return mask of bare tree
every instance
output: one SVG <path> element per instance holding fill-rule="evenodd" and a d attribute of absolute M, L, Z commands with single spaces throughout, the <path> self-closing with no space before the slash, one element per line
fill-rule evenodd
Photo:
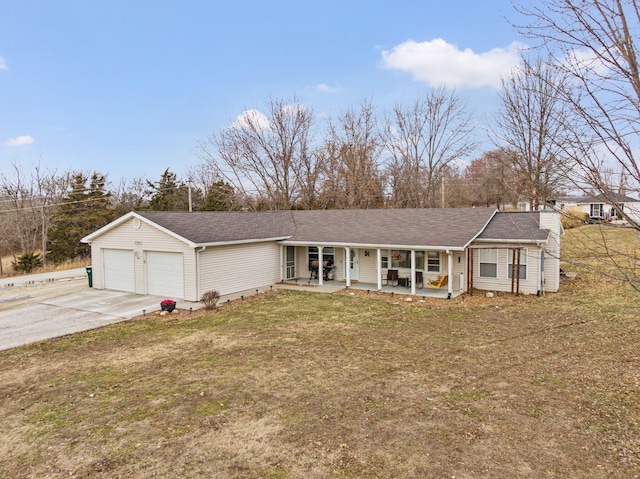
<path fill-rule="evenodd" d="M 463 159 L 471 153 L 476 145 L 473 135 L 474 124 L 465 102 L 453 91 L 440 87 L 428 91 L 426 95 L 417 99 L 413 104 L 407 107 L 399 104 L 394 107 L 392 115 L 387 121 L 383 131 L 384 146 L 388 156 L 386 172 L 390 183 L 390 205 L 397 207 L 435 207 L 438 203 L 440 182 L 443 168 L 456 159 Z"/>
<path fill-rule="evenodd" d="M 45 170 L 39 163 L 33 167 L 30 174 L 25 174 L 21 166 L 14 162 L 12 166 L 13 174 L 9 176 L 4 174 L 0 174 L 0 220 L 2 224 L 0 228 L 0 244 L 4 253 L 15 254 L 31 253 L 41 250 L 43 264 L 46 264 L 48 235 L 52 217 L 68 185 L 69 179 L 68 173 L 61 175 Z"/>
<path fill-rule="evenodd" d="M 562 97 L 572 110 L 574 117 L 570 122 L 575 140 L 567 144 L 566 153 L 570 155 L 582 174 L 583 183 L 597 190 L 615 205 L 616 201 L 610 185 L 602 175 L 602 171 L 611 168 L 621 171 L 628 180 L 628 193 L 640 193 L 640 166 L 638 162 L 640 123 L 640 71 L 638 54 L 639 48 L 640 4 L 638 0 L 538 0 L 528 6 L 515 7 L 526 20 L 524 25 L 514 25 L 522 34 L 540 42 L 540 46 L 548 51 L 557 66 L 572 82 Z M 636 217 L 628 217 L 633 228 L 640 230 L 640 223 Z"/>
<path fill-rule="evenodd" d="M 381 150 L 381 141 L 372 103 L 368 100 L 363 100 L 358 111 L 350 109 L 341 114 L 336 121 L 329 120 L 327 134 L 324 144 L 316 153 L 323 171 L 320 196 L 322 208 L 354 209 L 363 208 L 378 208 L 384 205 L 383 187 L 378 162 Z"/>
<path fill-rule="evenodd" d="M 568 137 L 567 128 L 568 115 L 561 97 L 566 85 L 566 76 L 539 57 L 532 60 L 523 57 L 523 65 L 501 80 L 502 86 L 499 96 L 500 102 L 496 118 L 495 141 L 501 149 L 508 154 L 501 156 L 515 175 L 517 182 L 514 186 L 530 204 L 532 209 L 537 210 L 540 205 L 544 206 L 549 198 L 561 187 L 566 178 L 565 173 L 569 165 L 563 154 Z"/>
<path fill-rule="evenodd" d="M 148 197 L 146 193 L 147 188 L 147 184 L 145 179 L 141 177 L 137 177 L 130 180 L 126 179 L 121 179 L 118 184 L 112 186 L 111 192 L 111 196 L 114 202 L 114 208 L 118 215 L 122 215 L 142 208 L 148 203 Z"/>
<path fill-rule="evenodd" d="M 263 114 L 256 110 L 245 111 L 234 123 L 217 134 L 213 133 L 197 145 L 196 154 L 202 160 L 225 182 L 230 184 L 246 198 L 259 196 L 265 200 L 269 209 L 288 209 L 301 204 L 305 206 L 312 204 L 315 185 L 311 184 L 317 176 L 317 169 L 315 159 L 310 150 L 310 136 L 314 118 L 312 112 L 302 104 L 296 97 L 288 101 L 275 99 L 268 100 L 266 107 L 267 113 Z"/>
<path fill-rule="evenodd" d="M 466 187 L 466 195 L 471 206 L 495 206 L 499 208 L 507 203 L 516 203 L 520 192 L 518 190 L 516 176 L 509 166 L 508 152 L 503 149 L 496 149 L 483 153 L 481 157 L 473 160 L 465 169 L 464 176 Z"/>
<path fill-rule="evenodd" d="M 237 210 L 247 206 L 238 195 L 234 187 L 228 183 L 222 178 L 217 170 L 212 168 L 205 163 L 200 163 L 187 169 L 188 178 L 192 181 L 193 185 L 202 192 L 203 201 L 200 210 L 205 211 L 228 211 Z"/>

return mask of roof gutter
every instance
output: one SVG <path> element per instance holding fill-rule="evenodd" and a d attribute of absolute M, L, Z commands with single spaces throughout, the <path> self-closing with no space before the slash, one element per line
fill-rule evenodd
<path fill-rule="evenodd" d="M 525 240 L 521 239 L 476 239 L 475 242 L 480 243 L 507 243 L 530 244 L 535 244 L 548 243 L 548 239 L 544 240 L 540 240 L 528 239 Z"/>
<path fill-rule="evenodd" d="M 417 250 L 444 251 L 452 250 L 453 251 L 464 251 L 465 247 L 441 245 L 414 245 L 392 244 L 374 244 L 356 243 L 334 242 L 310 241 L 289 241 L 285 239 L 281 241 L 281 244 L 295 246 L 312 246 L 335 247 L 363 248 L 378 249 L 394 249 Z"/>
<path fill-rule="evenodd" d="M 195 248 L 198 247 L 204 247 L 202 248 L 230 245 L 247 244 L 263 242 L 276 241 L 286 240 L 289 236 L 285 237 L 259 238 L 254 238 L 241 240 L 231 241 L 225 241 L 205 243 L 197 243 L 189 242 L 190 246 Z"/>

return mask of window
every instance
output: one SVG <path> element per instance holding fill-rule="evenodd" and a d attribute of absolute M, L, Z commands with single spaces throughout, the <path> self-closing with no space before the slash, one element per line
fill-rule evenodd
<path fill-rule="evenodd" d="M 519 279 L 523 280 L 527 280 L 527 250 L 524 248 L 520 248 L 520 258 Z M 514 251 L 509 249 L 508 254 L 508 278 L 510 279 L 512 278 L 513 264 L 513 259 Z M 517 250 L 515 251 L 516 257 L 516 263 L 517 261 Z"/>
<path fill-rule="evenodd" d="M 479 277 L 497 278 L 497 249 L 479 249 Z"/>
<path fill-rule="evenodd" d="M 327 261 L 329 265 L 335 264 L 335 255 L 333 247 L 323 247 L 323 261 Z M 318 261 L 318 248 L 314 246 L 310 246 L 308 249 L 308 268 L 311 269 L 311 263 L 314 261 Z"/>
<path fill-rule="evenodd" d="M 392 250 L 391 253 L 392 267 L 397 268 L 402 268 L 411 269 L 411 251 L 407 250 Z M 424 251 L 415 251 L 415 268 L 419 270 L 424 270 Z"/>
<path fill-rule="evenodd" d="M 381 250 L 381 268 L 383 269 L 387 269 L 389 268 L 389 264 L 388 257 L 389 253 L 388 250 Z"/>
<path fill-rule="evenodd" d="M 601 204 L 591 204 L 590 207 L 590 216 L 593 217 L 601 218 L 602 216 L 603 209 L 603 205 Z"/>
<path fill-rule="evenodd" d="M 436 251 L 428 251 L 427 254 L 427 271 L 431 272 L 440 273 L 440 253 Z"/>

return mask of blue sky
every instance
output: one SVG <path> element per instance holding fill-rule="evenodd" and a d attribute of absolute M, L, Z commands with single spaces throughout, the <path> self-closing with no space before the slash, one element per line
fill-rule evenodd
<path fill-rule="evenodd" d="M 199 139 L 230 124 L 246 109 L 261 109 L 268 97 L 289 98 L 295 95 L 315 111 L 320 128 L 324 118 L 355 106 L 368 96 L 382 113 L 398 101 L 411 102 L 431 84 L 448 83 L 467 99 L 483 124 L 494 109 L 499 75 L 517 63 L 517 42 L 523 42 L 504 19 L 515 17 L 510 0 L 399 1 L 235 1 L 176 1 L 0 0 L 0 173 L 9 174 L 12 160 L 28 169 L 37 162 L 50 169 L 96 170 L 108 174 L 111 181 L 141 176 L 156 181 L 167 167 L 182 177 L 187 166 L 198 162 L 192 151 Z"/>

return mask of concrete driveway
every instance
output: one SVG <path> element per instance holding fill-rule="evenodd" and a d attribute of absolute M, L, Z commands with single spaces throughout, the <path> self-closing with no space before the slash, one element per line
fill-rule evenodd
<path fill-rule="evenodd" d="M 0 350 L 87 330 L 122 321 L 147 313 L 159 310 L 162 298 L 153 296 L 144 296 L 128 293 L 93 289 L 88 287 L 86 273 L 82 269 L 50 274 L 16 277 L 0 281 Z M 201 307 L 200 303 L 183 303 L 179 301 L 178 308 Z"/>

